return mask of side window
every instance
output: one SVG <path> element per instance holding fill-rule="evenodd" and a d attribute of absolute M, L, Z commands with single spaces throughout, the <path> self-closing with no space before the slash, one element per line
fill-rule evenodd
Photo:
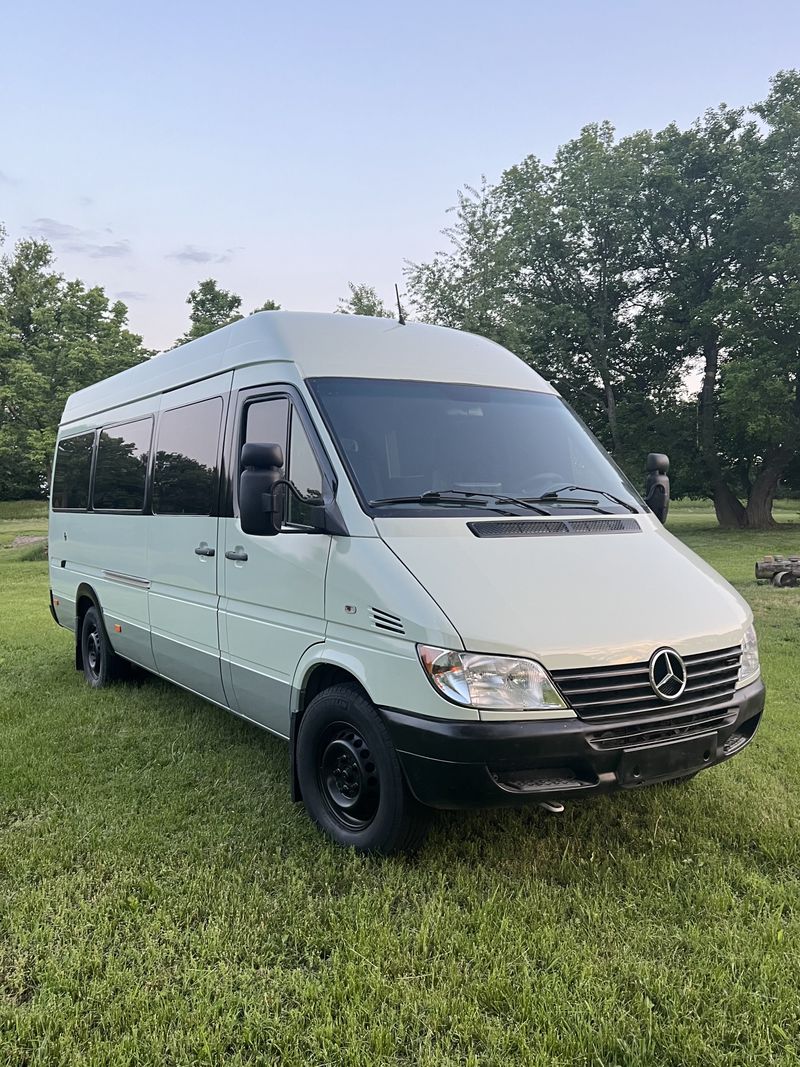
<path fill-rule="evenodd" d="M 147 468 L 152 434 L 152 419 L 148 417 L 131 423 L 109 427 L 101 432 L 99 440 L 94 484 L 93 507 L 97 510 L 141 511 L 144 505 Z"/>
<path fill-rule="evenodd" d="M 160 417 L 157 438 L 153 495 L 153 511 L 158 514 L 209 515 L 215 509 L 218 478 L 217 457 L 223 410 L 222 398 L 216 397 L 211 399 L 163 412 Z"/>
<path fill-rule="evenodd" d="M 63 439 L 58 443 L 53 478 L 52 506 L 53 510 L 77 509 L 84 510 L 88 508 L 90 476 L 94 438 L 94 433 L 90 432 Z"/>
<path fill-rule="evenodd" d="M 322 474 L 300 417 L 293 410 L 291 424 L 288 478 L 304 500 L 299 500 L 293 494 L 289 493 L 287 521 L 291 524 L 310 525 L 314 524 L 311 514 L 311 506 L 321 502 L 323 494 Z"/>

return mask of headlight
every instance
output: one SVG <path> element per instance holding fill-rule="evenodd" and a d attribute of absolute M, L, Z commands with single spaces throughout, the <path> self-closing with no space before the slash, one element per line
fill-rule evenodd
<path fill-rule="evenodd" d="M 454 651 L 418 644 L 418 651 L 423 668 L 434 686 L 442 695 L 460 705 L 483 709 L 504 710 L 561 710 L 567 707 L 544 668 L 536 662 L 522 658 L 496 656 Z"/>
<path fill-rule="evenodd" d="M 742 685 L 755 679 L 760 674 L 760 668 L 756 634 L 752 624 L 746 632 L 742 641 L 742 651 L 738 679 L 738 684 Z"/>

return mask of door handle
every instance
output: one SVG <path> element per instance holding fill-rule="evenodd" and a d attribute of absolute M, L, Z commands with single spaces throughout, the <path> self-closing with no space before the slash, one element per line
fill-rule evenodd
<path fill-rule="evenodd" d="M 237 549 L 233 550 L 229 550 L 225 552 L 225 558 L 230 560 L 243 562 L 248 560 L 248 553 L 243 549 Z"/>
<path fill-rule="evenodd" d="M 199 556 L 212 557 L 215 555 L 215 549 L 204 543 L 194 548 L 195 554 Z"/>

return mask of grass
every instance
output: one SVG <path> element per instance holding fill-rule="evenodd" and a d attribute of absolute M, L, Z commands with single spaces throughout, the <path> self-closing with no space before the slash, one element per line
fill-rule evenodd
<path fill-rule="evenodd" d="M 800 551 L 800 525 L 765 534 L 720 534 L 707 509 L 674 509 L 670 528 L 730 578 L 755 607 L 769 692 L 768 713 L 754 744 L 738 758 L 682 787 L 661 787 L 573 804 L 558 818 L 537 809 L 438 816 L 426 845 L 416 859 L 367 860 L 339 850 L 322 838 L 288 796 L 286 749 L 281 743 L 177 689 L 153 679 L 92 694 L 72 668 L 71 635 L 53 626 L 47 610 L 47 564 L 0 555 L 0 1065 L 232 1064 L 345 1065 L 684 1065 L 797 1064 L 800 1060 L 800 740 L 796 726 L 799 591 L 755 586 L 751 566 L 763 551 Z M 42 524 L 40 509 L 22 515 L 0 508 L 0 544 Z"/>

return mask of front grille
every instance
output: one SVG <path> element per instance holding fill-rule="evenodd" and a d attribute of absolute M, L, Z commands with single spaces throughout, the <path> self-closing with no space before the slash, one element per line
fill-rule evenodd
<path fill-rule="evenodd" d="M 581 719 L 590 721 L 657 712 L 671 716 L 683 709 L 716 709 L 732 700 L 742 652 L 739 645 L 730 648 L 683 657 L 687 671 L 687 685 L 680 699 L 670 702 L 662 701 L 652 689 L 649 679 L 649 666 L 647 662 L 573 670 L 551 671 L 552 676 L 565 698 Z"/>
<path fill-rule="evenodd" d="M 654 716 L 630 719 L 624 723 L 611 725 L 607 728 L 587 733 L 587 740 L 592 747 L 599 750 L 617 750 L 686 739 L 716 731 L 732 724 L 736 717 L 736 711 L 728 706 L 694 713 L 690 712 L 666 718 Z"/>

